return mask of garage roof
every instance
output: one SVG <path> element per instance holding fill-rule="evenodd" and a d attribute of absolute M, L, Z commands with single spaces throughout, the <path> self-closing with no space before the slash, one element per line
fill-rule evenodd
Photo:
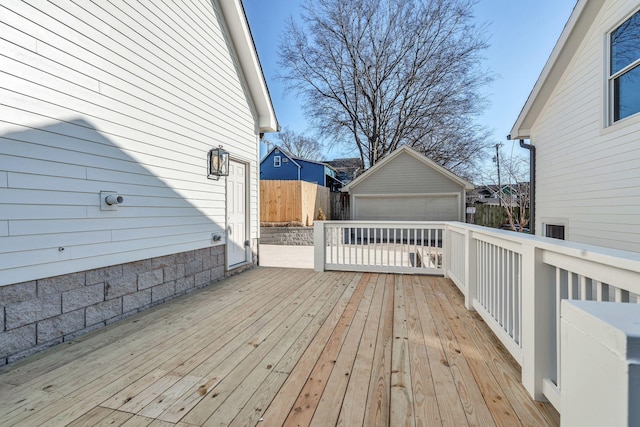
<path fill-rule="evenodd" d="M 354 180 L 350 182 L 347 186 L 343 187 L 342 191 L 349 191 L 368 179 L 394 159 L 404 153 L 408 154 L 415 158 L 429 167 L 440 173 L 468 190 L 475 188 L 473 184 L 446 169 L 427 157 L 407 146 L 403 145 L 387 156 L 378 162 L 364 173 Z"/>

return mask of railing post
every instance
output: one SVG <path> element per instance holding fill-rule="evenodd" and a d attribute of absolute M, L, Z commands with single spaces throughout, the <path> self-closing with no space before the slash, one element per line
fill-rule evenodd
<path fill-rule="evenodd" d="M 325 221 L 314 221 L 314 270 L 320 272 L 325 271 L 326 243 L 325 238 Z"/>
<path fill-rule="evenodd" d="M 465 305 L 468 310 L 474 310 L 473 301 L 476 297 L 477 291 L 477 279 L 476 275 L 477 271 L 477 245 L 473 238 L 473 233 L 474 232 L 465 227 L 465 246 L 464 250 L 465 262 L 465 273 L 464 277 L 466 293 L 465 294 Z"/>
<path fill-rule="evenodd" d="M 450 241 L 451 233 L 449 227 L 447 223 L 445 223 L 443 228 L 442 237 L 442 257 L 443 255 L 442 263 L 443 273 L 445 278 L 449 278 L 450 259 L 451 255 L 450 246 Z"/>
<path fill-rule="evenodd" d="M 522 368 L 522 382 L 529 394 L 536 400 L 546 401 L 543 391 L 543 379 L 548 378 L 554 378 L 556 370 L 556 349 L 555 328 L 556 316 L 554 283 L 555 279 L 555 271 L 553 267 L 545 264 L 542 260 L 542 250 L 533 243 L 523 243 L 521 276 L 522 284 L 521 306 L 522 332 L 521 340 L 523 353 Z"/>
<path fill-rule="evenodd" d="M 607 302 L 562 300 L 561 339 L 562 344 L 561 367 L 562 386 L 561 405 L 561 426 L 584 426 L 588 425 L 609 426 L 635 426 L 640 425 L 640 342 L 638 331 L 637 320 L 640 316 L 640 306 L 636 304 L 613 303 Z"/>

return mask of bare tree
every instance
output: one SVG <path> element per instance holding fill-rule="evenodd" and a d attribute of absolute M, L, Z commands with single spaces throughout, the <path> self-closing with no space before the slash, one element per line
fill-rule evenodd
<path fill-rule="evenodd" d="M 528 161 L 520 157 L 511 156 L 506 157 L 500 149 L 497 154 L 496 163 L 500 167 L 489 174 L 489 181 L 493 183 L 496 190 L 496 194 L 505 213 L 510 230 L 522 232 L 529 226 L 530 191 L 529 170 L 529 166 Z M 498 172 L 501 176 L 501 184 L 497 182 Z"/>
<path fill-rule="evenodd" d="M 322 156 L 322 145 L 317 140 L 296 132 L 287 128 L 285 128 L 276 135 L 280 143 L 279 145 L 290 153 L 297 157 L 312 160 L 319 160 Z"/>
<path fill-rule="evenodd" d="M 472 0 L 309 0 L 304 4 L 301 24 L 290 18 L 282 39 L 280 64 L 285 73 L 279 77 L 306 99 L 305 110 L 323 134 L 337 141 L 351 141 L 360 154 L 363 166 L 371 166 L 403 143 L 416 148 L 440 164 L 457 172 L 472 165 L 486 145 L 486 133 L 474 126 L 473 120 L 486 104 L 478 90 L 492 79 L 480 66 L 482 52 L 487 45 L 480 31 L 472 22 Z"/>

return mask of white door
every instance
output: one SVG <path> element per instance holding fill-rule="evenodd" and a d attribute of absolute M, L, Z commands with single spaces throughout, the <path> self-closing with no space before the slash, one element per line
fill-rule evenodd
<path fill-rule="evenodd" d="M 246 215 L 247 211 L 246 206 L 246 164 L 230 161 L 229 168 L 229 175 L 227 179 L 227 267 L 230 267 L 247 261 L 247 250 L 245 243 L 247 238 L 246 231 L 246 226 L 247 222 Z"/>

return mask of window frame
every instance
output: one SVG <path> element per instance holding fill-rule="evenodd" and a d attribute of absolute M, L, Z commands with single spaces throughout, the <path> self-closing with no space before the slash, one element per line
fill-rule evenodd
<path fill-rule="evenodd" d="M 274 167 L 281 167 L 282 162 L 281 161 L 281 156 L 277 155 L 273 157 L 274 161 Z"/>
<path fill-rule="evenodd" d="M 640 110 L 623 118 L 615 119 L 616 102 L 615 95 L 615 81 L 627 73 L 640 66 L 640 56 L 612 75 L 613 61 L 613 55 L 612 36 L 614 32 L 640 12 L 640 8 L 637 8 L 620 20 L 611 30 L 607 32 L 606 39 L 606 49 L 607 53 L 606 62 L 607 111 L 607 121 L 609 126 L 613 125 L 640 114 Z"/>

